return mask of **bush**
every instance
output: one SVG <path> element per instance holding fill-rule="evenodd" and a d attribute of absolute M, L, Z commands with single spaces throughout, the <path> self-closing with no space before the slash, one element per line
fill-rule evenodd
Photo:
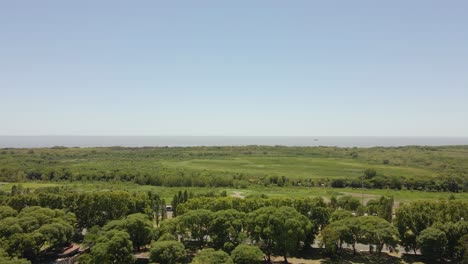
<path fill-rule="evenodd" d="M 234 264 L 233 260 L 232 259 L 228 254 L 223 251 L 220 250 L 216 251 L 211 248 L 207 248 L 209 249 L 204 249 L 199 252 L 193 260 L 192 264 Z"/>
<path fill-rule="evenodd" d="M 243 244 L 238 246 L 232 251 L 231 256 L 234 261 L 235 264 L 260 264 L 262 263 L 264 254 L 263 253 L 257 246 L 252 246 Z"/>
<path fill-rule="evenodd" d="M 173 264 L 182 263 L 185 258 L 185 250 L 184 246 L 181 242 L 175 241 L 158 241 L 153 243 L 150 252 L 150 262 L 162 263 Z"/>

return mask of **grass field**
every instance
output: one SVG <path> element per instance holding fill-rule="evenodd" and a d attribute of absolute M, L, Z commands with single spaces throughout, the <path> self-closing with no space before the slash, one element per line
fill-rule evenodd
<path fill-rule="evenodd" d="M 381 174 L 388 176 L 401 176 L 417 178 L 422 177 L 432 177 L 436 175 L 433 171 L 421 168 L 371 164 L 350 159 L 311 157 L 239 157 L 230 159 L 194 159 L 190 160 L 165 162 L 164 164 L 170 167 L 187 168 L 197 170 L 209 170 L 221 172 L 225 171 L 243 173 L 249 175 L 270 175 L 285 176 L 293 178 L 335 178 L 352 177 L 357 178 L 361 176 L 363 171 L 368 168 L 373 168 Z"/>

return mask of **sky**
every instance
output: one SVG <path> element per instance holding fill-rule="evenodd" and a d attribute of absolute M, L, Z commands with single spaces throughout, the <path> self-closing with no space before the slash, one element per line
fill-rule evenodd
<path fill-rule="evenodd" d="M 237 0 L 233 1 L 131 1 L 105 0 L 96 1 L 0 0 L 0 135 L 139 135 L 306 136 L 468 136 L 468 1 L 395 0 L 391 1 L 324 1 Z"/>

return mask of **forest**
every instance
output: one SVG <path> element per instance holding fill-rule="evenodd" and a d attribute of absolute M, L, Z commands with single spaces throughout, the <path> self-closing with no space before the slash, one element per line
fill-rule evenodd
<path fill-rule="evenodd" d="M 415 253 L 424 261 L 468 261 L 468 224 L 465 220 L 468 216 L 468 201 L 456 199 L 413 201 L 394 208 L 393 197 L 382 197 L 369 201 L 364 205 L 357 199 L 350 196 L 330 197 L 329 201 L 319 198 L 280 198 L 258 197 L 238 198 L 227 196 L 225 192 L 218 193 L 196 194 L 186 191 L 177 192 L 171 201 L 166 201 L 157 194 L 150 192 L 127 192 L 123 191 L 79 192 L 55 187 L 39 189 L 33 191 L 19 190 L 0 196 L 0 263 L 43 263 L 57 256 L 52 253 L 71 244 L 79 244 L 84 250 L 78 256 L 78 263 L 278 263 L 278 257 L 286 264 L 290 258 L 304 255 L 336 261 L 363 255 L 356 246 L 367 246 L 369 257 L 386 262 L 399 263 L 400 259 L 388 254 L 396 251 Z M 168 212 L 167 205 L 172 205 Z"/>

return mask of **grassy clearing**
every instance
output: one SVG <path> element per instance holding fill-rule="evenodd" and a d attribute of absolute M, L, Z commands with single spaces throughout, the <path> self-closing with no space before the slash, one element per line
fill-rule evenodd
<path fill-rule="evenodd" d="M 421 168 L 386 165 L 371 164 L 351 159 L 328 158 L 318 157 L 239 157 L 230 159 L 195 159 L 180 161 L 171 161 L 163 163 L 168 167 L 186 168 L 196 170 L 206 170 L 222 172 L 233 172 L 242 173 L 248 175 L 263 176 L 268 175 L 285 176 L 293 178 L 337 178 L 350 177 L 357 178 L 361 176 L 363 171 L 368 168 L 374 168 L 379 174 L 389 176 L 401 176 L 417 178 L 426 177 L 432 177 L 436 175 L 433 171 Z"/>

